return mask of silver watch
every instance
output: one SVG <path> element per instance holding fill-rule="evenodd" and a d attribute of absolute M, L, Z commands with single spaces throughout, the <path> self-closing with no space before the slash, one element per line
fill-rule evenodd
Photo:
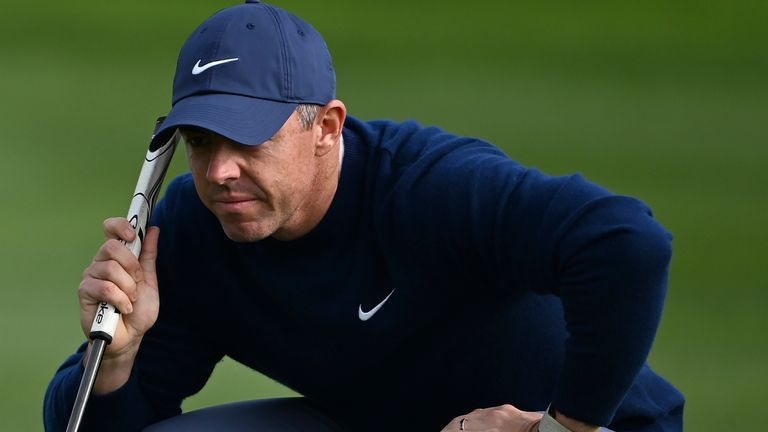
<path fill-rule="evenodd" d="M 544 414 L 539 424 L 538 432 L 543 432 L 573 432 L 572 431 L 556 421 L 554 417 L 549 414 L 549 408 Z"/>

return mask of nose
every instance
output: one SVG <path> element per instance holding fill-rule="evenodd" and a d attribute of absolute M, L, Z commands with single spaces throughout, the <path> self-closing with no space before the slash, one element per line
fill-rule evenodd
<path fill-rule="evenodd" d="M 206 174 L 206 178 L 211 182 L 220 185 L 222 185 L 232 181 L 238 179 L 240 175 L 239 160 L 235 147 L 237 144 L 231 143 L 224 139 L 217 139 L 212 146 Z"/>

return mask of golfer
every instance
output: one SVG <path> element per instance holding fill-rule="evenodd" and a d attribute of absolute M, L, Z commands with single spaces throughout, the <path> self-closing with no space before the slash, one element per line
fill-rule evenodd
<path fill-rule="evenodd" d="M 353 117 L 335 96 L 336 82 L 330 55 L 320 34 L 300 18 L 271 5 L 250 1 L 216 13 L 195 29 L 180 51 L 173 87 L 172 109 L 155 140 L 163 140 L 179 128 L 185 142 L 190 172 L 174 179 L 156 210 L 138 260 L 119 242 L 135 236 L 127 220 L 113 217 L 103 223 L 106 240 L 84 272 L 79 294 L 81 326 L 87 335 L 99 301 L 108 301 L 122 311 L 122 323 L 106 352 L 83 422 L 83 430 L 183 430 L 366 431 L 596 431 L 602 425 L 616 431 L 682 431 L 683 396 L 645 364 L 661 315 L 666 289 L 671 237 L 640 200 L 614 194 L 578 176 L 553 177 L 518 164 L 492 144 L 412 122 L 364 121 Z M 225 355 L 295 390 L 303 397 L 234 404 L 179 416 L 182 401 L 200 390 Z M 64 430 L 82 374 L 86 343 L 58 369 L 45 395 L 44 418 L 47 430 Z"/>

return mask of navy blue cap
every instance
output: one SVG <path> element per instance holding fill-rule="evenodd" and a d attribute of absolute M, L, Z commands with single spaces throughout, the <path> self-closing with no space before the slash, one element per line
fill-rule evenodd
<path fill-rule="evenodd" d="M 250 0 L 243 4 L 227 8 L 208 18 L 189 37 L 182 48 L 178 59 L 173 88 L 172 109 L 153 140 L 160 141 L 167 139 L 176 128 L 182 126 L 195 126 L 211 130 L 242 144 L 257 145 L 273 137 L 300 103 L 307 103 L 324 105 L 335 98 L 335 74 L 327 47 L 321 35 L 305 21 L 275 6 Z"/>

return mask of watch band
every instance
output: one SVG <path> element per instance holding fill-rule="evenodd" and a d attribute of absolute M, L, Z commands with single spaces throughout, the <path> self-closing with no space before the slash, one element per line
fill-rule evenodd
<path fill-rule="evenodd" d="M 550 407 L 544 414 L 539 424 L 538 431 L 541 432 L 573 432 L 567 428 L 555 420 L 555 419 L 550 413 L 550 411 L 554 411 Z"/>

